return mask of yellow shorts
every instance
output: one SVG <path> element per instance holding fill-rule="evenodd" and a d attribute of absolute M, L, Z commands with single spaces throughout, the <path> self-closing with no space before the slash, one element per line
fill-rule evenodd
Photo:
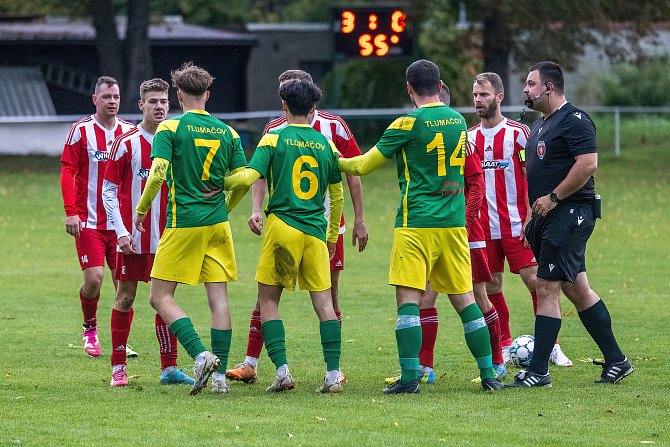
<path fill-rule="evenodd" d="M 233 242 L 229 221 L 208 226 L 185 228 L 166 228 L 160 239 L 151 273 L 151 277 L 167 281 L 183 283 L 193 285 L 204 282 L 225 282 L 237 280 L 237 273 Z"/>
<path fill-rule="evenodd" d="M 421 290 L 425 290 L 426 281 L 430 281 L 432 289 L 439 293 L 460 294 L 472 291 L 471 263 L 466 228 L 395 228 L 394 232 L 389 273 L 389 284 L 409 287 Z"/>
<path fill-rule="evenodd" d="M 290 226 L 274 215 L 270 213 L 265 228 L 265 233 L 255 279 L 261 284 L 280 286 L 294 291 L 297 277 L 300 289 L 314 292 L 328 290 L 331 286 L 329 262 L 329 256 L 326 243 L 319 239 Z"/>

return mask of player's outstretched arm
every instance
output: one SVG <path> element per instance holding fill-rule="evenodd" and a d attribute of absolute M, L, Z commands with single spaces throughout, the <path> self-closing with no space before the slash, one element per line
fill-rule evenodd
<path fill-rule="evenodd" d="M 261 178 L 261 174 L 257 171 L 255 169 L 246 167 L 242 170 L 224 178 L 224 190 L 233 190 L 241 188 L 248 188 L 256 181 Z"/>
<path fill-rule="evenodd" d="M 382 165 L 387 159 L 375 146 L 363 155 L 350 158 L 339 158 L 338 162 L 338 166 L 341 171 L 348 174 L 352 174 L 357 176 L 366 175 L 372 172 Z"/>
<path fill-rule="evenodd" d="M 226 205 L 229 213 L 236 207 L 247 192 L 248 192 L 249 188 L 247 185 L 246 187 L 242 187 L 237 189 L 232 190 L 226 197 Z M 233 175 L 239 172 L 241 172 L 246 168 L 241 167 L 230 171 Z"/>

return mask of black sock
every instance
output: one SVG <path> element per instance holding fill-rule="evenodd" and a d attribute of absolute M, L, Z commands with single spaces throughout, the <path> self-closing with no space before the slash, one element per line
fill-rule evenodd
<path fill-rule="evenodd" d="M 541 315 L 537 315 L 535 321 L 535 339 L 533 355 L 529 366 L 528 371 L 543 375 L 548 374 L 548 364 L 550 356 L 559 332 L 561 325 L 561 319 Z"/>
<path fill-rule="evenodd" d="M 615 338 L 611 326 L 611 317 L 605 304 L 601 299 L 589 308 L 578 313 L 581 320 L 584 326 L 603 354 L 606 363 L 618 362 L 624 360 L 625 356 L 621 351 Z"/>

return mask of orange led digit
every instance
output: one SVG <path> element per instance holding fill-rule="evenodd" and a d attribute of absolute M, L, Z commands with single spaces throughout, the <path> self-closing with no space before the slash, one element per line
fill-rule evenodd
<path fill-rule="evenodd" d="M 371 34 L 364 34 L 360 36 L 358 41 L 360 49 L 359 53 L 362 56 L 368 57 L 368 56 L 372 55 L 373 51 L 374 51 L 374 47 L 371 42 L 372 38 Z"/>
<path fill-rule="evenodd" d="M 376 56 L 385 56 L 389 51 L 389 46 L 387 42 L 387 36 L 384 34 L 380 34 L 374 37 L 374 43 L 376 48 L 375 53 Z"/>
<path fill-rule="evenodd" d="M 391 27 L 394 32 L 401 33 L 405 30 L 405 24 L 406 16 L 401 10 L 397 10 L 392 13 L 391 18 Z"/>
<path fill-rule="evenodd" d="M 355 28 L 355 19 L 356 17 L 354 13 L 350 11 L 343 11 L 341 15 L 341 32 L 345 34 L 352 33 Z"/>

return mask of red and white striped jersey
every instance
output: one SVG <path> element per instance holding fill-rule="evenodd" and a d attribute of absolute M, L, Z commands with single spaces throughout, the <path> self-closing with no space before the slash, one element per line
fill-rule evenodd
<path fill-rule="evenodd" d="M 486 237 L 481 223 L 480 216 L 481 203 L 483 202 L 484 186 L 483 174 L 479 156 L 472 146 L 468 144 L 464 169 L 464 177 L 465 185 L 464 189 L 466 204 L 466 223 L 469 223 L 468 228 L 468 240 L 470 249 L 481 248 L 486 248 Z"/>
<path fill-rule="evenodd" d="M 136 206 L 146 185 L 152 163 L 151 156 L 151 147 L 154 135 L 137 126 L 116 139 L 113 146 L 104 179 L 118 186 L 118 204 L 123 224 L 134 240 L 136 248 L 138 254 L 155 253 L 161 236 L 166 224 L 166 211 L 168 196 L 167 183 L 163 183 L 160 193 L 154 199 L 143 224 L 146 230 L 143 234 L 134 227 L 133 220 Z"/>
<path fill-rule="evenodd" d="M 360 149 L 353 135 L 344 120 L 339 116 L 321 111 L 315 110 L 314 116 L 311 125 L 315 129 L 331 140 L 335 145 L 344 158 L 351 158 L 362 154 Z M 273 130 L 277 130 L 287 126 L 287 119 L 283 116 L 271 121 L 266 125 L 263 134 Z M 326 197 L 324 202 L 326 211 L 325 212 L 326 219 L 328 219 L 330 210 L 328 193 Z M 345 232 L 344 214 L 341 219 L 339 233 L 342 234 Z"/>
<path fill-rule="evenodd" d="M 111 149 L 116 137 L 135 127 L 132 123 L 117 118 L 114 127 L 110 130 L 105 128 L 91 115 L 78 121 L 73 124 L 66 140 L 61 158 L 61 186 L 66 216 L 79 215 L 84 227 L 101 230 L 112 230 L 111 226 L 107 226 L 106 212 L 102 202 L 102 181 Z"/>
<path fill-rule="evenodd" d="M 486 189 L 480 215 L 481 222 L 485 232 L 487 240 L 500 239 L 506 237 L 519 237 L 528 212 L 527 199 L 527 180 L 525 174 L 525 147 L 530 131 L 527 125 L 505 118 L 496 127 L 488 129 L 483 128 L 481 124 L 471 127 L 468 132 L 468 143 L 473 146 L 480 156 L 484 175 Z"/>

